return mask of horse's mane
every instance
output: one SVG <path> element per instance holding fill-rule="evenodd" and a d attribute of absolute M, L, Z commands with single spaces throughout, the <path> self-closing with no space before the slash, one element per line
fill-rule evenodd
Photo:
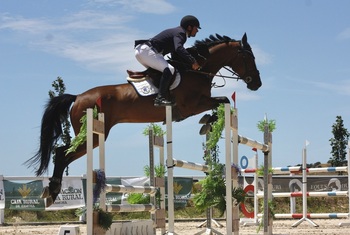
<path fill-rule="evenodd" d="M 196 59 L 205 57 L 206 59 L 209 54 L 209 48 L 222 43 L 237 42 L 240 40 L 231 39 L 230 37 L 226 36 L 222 36 L 218 34 L 214 34 L 216 35 L 210 35 L 209 37 L 202 40 L 196 40 L 194 46 L 187 48 L 187 50 L 190 54 L 196 58 Z M 181 57 L 175 53 L 172 53 L 171 58 L 171 63 L 179 69 L 181 69 L 187 62 L 184 61 L 182 57 Z M 189 68 L 185 66 L 185 70 Z"/>
<path fill-rule="evenodd" d="M 218 34 L 214 34 L 216 35 L 210 35 L 209 37 L 202 40 L 196 40 L 194 46 L 197 47 L 201 47 L 205 46 L 208 48 L 210 48 L 216 45 L 223 43 L 233 42 L 237 42 L 237 40 L 233 39 L 232 39 L 229 37 L 224 35 L 222 36 Z"/>

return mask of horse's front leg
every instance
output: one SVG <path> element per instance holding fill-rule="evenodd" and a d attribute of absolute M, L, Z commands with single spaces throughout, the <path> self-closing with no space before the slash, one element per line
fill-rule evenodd
<path fill-rule="evenodd" d="M 220 104 L 225 103 L 230 103 L 230 102 L 228 98 L 223 96 L 224 97 L 212 97 L 202 96 L 199 102 L 197 107 L 205 111 L 211 110 L 217 108 Z"/>
<path fill-rule="evenodd" d="M 205 110 L 202 111 L 205 111 L 215 109 L 221 104 L 224 103 L 230 103 L 229 99 L 226 97 L 208 97 L 204 96 L 200 99 L 200 103 L 197 105 L 204 107 Z M 217 120 L 217 116 L 214 116 L 206 114 L 201 118 L 200 123 L 205 124 L 201 127 L 200 132 L 201 133 L 199 134 L 204 135 L 210 132 L 211 128 L 211 123 Z"/>

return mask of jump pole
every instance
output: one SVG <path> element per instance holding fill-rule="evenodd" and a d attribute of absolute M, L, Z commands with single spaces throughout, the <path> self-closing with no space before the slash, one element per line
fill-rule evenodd
<path fill-rule="evenodd" d="M 99 168 L 104 171 L 105 169 L 105 157 L 104 159 L 105 151 L 105 146 L 104 123 L 104 114 L 99 112 L 98 116 L 98 120 L 94 120 L 93 115 L 93 109 L 89 108 L 87 111 L 87 136 L 86 140 L 87 150 L 87 180 L 86 185 L 88 186 L 86 190 L 87 190 L 86 207 L 86 218 L 87 234 L 94 234 L 93 231 L 93 186 L 92 188 L 93 182 L 93 134 L 98 134 L 99 136 L 98 141 L 99 139 Z M 100 207 L 102 210 L 106 210 L 105 201 L 105 193 L 101 193 L 100 198 Z"/>
<path fill-rule="evenodd" d="M 164 167 L 165 166 L 164 159 L 164 137 L 162 136 L 157 136 L 153 134 L 154 129 L 150 129 L 152 130 L 152 141 L 153 145 L 149 147 L 151 147 L 154 151 L 154 147 L 157 147 L 159 150 L 159 164 Z M 165 187 L 163 186 L 164 187 L 160 187 L 161 200 L 160 205 L 160 209 L 164 212 L 164 216 L 159 216 L 161 215 L 156 214 L 156 219 L 158 223 L 158 218 L 162 217 L 163 220 L 164 218 L 164 227 L 162 223 L 161 230 L 161 234 L 165 234 L 165 207 L 166 209 L 165 202 Z M 163 182 L 165 182 L 165 175 L 163 178 Z M 150 130 L 149 134 L 151 132 Z"/>
<path fill-rule="evenodd" d="M 231 108 L 230 103 L 225 103 L 224 107 L 225 113 L 225 162 L 226 192 L 226 234 L 229 235 L 233 234 L 235 235 L 239 235 L 239 213 L 238 206 L 233 207 L 232 198 L 232 191 L 233 187 L 238 187 L 238 182 L 232 180 L 233 173 L 232 172 L 232 162 L 236 164 L 238 163 L 238 132 L 237 128 L 238 126 L 237 111 L 238 110 L 234 109 L 234 113 L 235 114 L 231 115 Z M 232 139 L 232 147 L 231 144 L 231 137 Z"/>
<path fill-rule="evenodd" d="M 168 232 L 167 234 L 171 235 L 175 235 L 174 228 L 174 200 L 173 179 L 173 167 L 174 163 L 173 159 L 172 142 L 172 107 L 170 106 L 166 106 L 166 132 L 167 164 L 167 175 L 168 203 Z"/>
<path fill-rule="evenodd" d="M 303 196 L 302 194 L 303 212 L 303 217 L 298 221 L 291 226 L 294 227 L 295 227 L 302 223 L 303 221 L 307 221 L 308 222 L 315 227 L 318 227 L 318 225 L 312 221 L 312 220 L 307 217 L 307 184 L 306 165 L 306 145 L 303 149 L 302 156 L 302 173 L 303 171 L 302 178 L 302 188 Z"/>

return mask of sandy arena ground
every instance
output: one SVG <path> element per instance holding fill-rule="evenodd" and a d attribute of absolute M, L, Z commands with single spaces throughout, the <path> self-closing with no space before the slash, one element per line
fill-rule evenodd
<path fill-rule="evenodd" d="M 350 226 L 339 226 L 340 223 L 350 223 L 350 220 L 342 219 L 315 219 L 311 220 L 320 226 L 319 227 L 315 227 L 305 220 L 297 228 L 290 227 L 298 220 L 276 220 L 273 224 L 273 234 L 281 234 L 304 235 L 318 235 L 322 234 L 335 235 L 350 235 Z M 61 225 L 46 225 L 30 226 L 12 225 L 10 226 L 0 226 L 0 235 L 34 234 L 47 235 L 57 235 Z M 201 222 L 175 222 L 175 233 L 179 235 L 193 235 L 202 231 L 205 235 L 205 228 L 196 228 Z M 240 234 L 244 235 L 249 234 L 263 234 L 263 227 L 259 233 L 256 233 L 257 226 L 240 226 Z M 86 235 L 86 225 L 79 225 L 80 229 L 81 235 Z M 223 234 L 226 232 L 226 227 L 218 228 L 214 226 L 213 228 Z M 157 231 L 157 235 L 161 235 L 161 231 Z M 221 224 L 225 225 L 225 221 Z"/>

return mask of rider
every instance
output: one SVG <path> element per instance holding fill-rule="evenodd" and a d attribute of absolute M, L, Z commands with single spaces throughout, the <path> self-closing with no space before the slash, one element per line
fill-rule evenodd
<path fill-rule="evenodd" d="M 178 27 L 167 29 L 150 39 L 146 41 L 136 41 L 135 54 L 136 58 L 141 64 L 147 68 L 150 67 L 163 73 L 160 82 L 158 95 L 155 99 L 154 104 L 156 106 L 165 106 L 169 105 L 171 106 L 175 105 L 174 101 L 167 99 L 167 94 L 169 90 L 171 79 L 175 72 L 174 67 L 165 60 L 164 55 L 174 52 L 181 56 L 185 61 L 192 65 L 192 69 L 197 70 L 201 67 L 200 66 L 192 55 L 191 56 L 183 46 L 187 39 L 187 37 L 194 37 L 198 31 L 198 29 L 201 29 L 199 21 L 195 16 L 189 15 L 183 17 Z"/>

